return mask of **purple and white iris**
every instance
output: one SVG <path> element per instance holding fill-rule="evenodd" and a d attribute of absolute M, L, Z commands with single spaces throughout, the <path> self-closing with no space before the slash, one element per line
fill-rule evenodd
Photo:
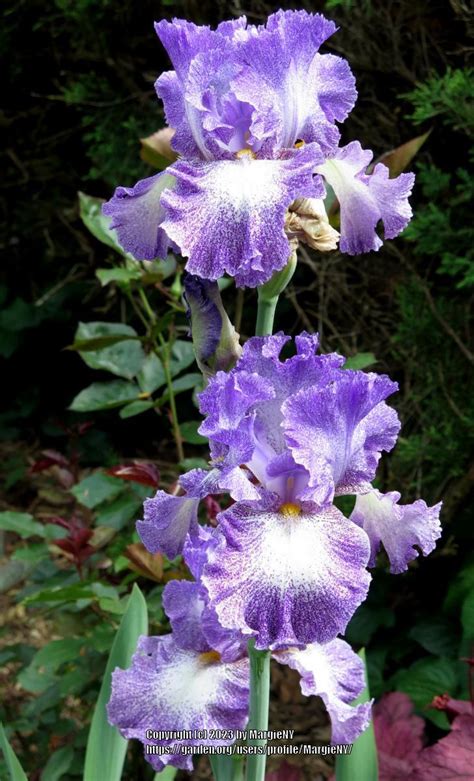
<path fill-rule="evenodd" d="M 115 669 L 112 680 L 112 694 L 108 706 L 109 719 L 127 739 L 138 739 L 146 746 L 145 755 L 156 771 L 160 771 L 169 764 L 192 772 L 192 752 L 200 743 L 217 747 L 228 746 L 235 742 L 234 738 L 210 739 L 210 730 L 240 731 L 245 729 L 248 720 L 250 675 L 246 638 L 239 632 L 223 629 L 209 604 L 206 592 L 199 579 L 206 556 L 207 533 L 204 528 L 192 542 L 189 538 L 184 551 L 185 559 L 197 581 L 171 581 L 164 589 L 163 604 L 171 622 L 172 634 L 156 637 L 141 637 L 130 667 L 126 670 Z M 332 743 L 352 743 L 369 724 L 371 702 L 354 706 L 350 704 L 364 688 L 364 673 L 362 661 L 343 640 L 337 639 L 325 645 L 311 644 L 302 649 L 291 648 L 273 654 L 276 661 L 300 671 L 302 694 L 322 696 L 332 723 Z M 171 737 L 165 733 L 193 733 L 186 737 Z M 206 738 L 196 736 L 195 731 L 205 731 Z"/>
<path fill-rule="evenodd" d="M 373 155 L 355 142 L 339 147 L 340 134 L 336 122 L 344 122 L 356 101 L 355 81 L 347 62 L 338 56 L 318 53 L 321 46 L 336 30 L 335 24 L 322 16 L 301 11 L 279 11 L 268 18 L 266 25 L 248 25 L 245 17 L 220 24 L 215 31 L 178 19 L 156 23 L 156 31 L 175 69 L 160 75 L 155 87 L 164 104 L 168 125 L 176 130 L 172 143 L 180 158 L 162 173 L 138 182 L 133 188 L 119 187 L 104 209 L 124 248 L 140 260 L 165 256 L 169 247 L 178 248 L 187 261 L 188 272 L 213 281 L 226 273 L 235 278 L 237 285 L 254 287 L 263 283 L 287 264 L 296 236 L 323 250 L 334 249 L 336 232 L 329 227 L 322 202 L 329 183 L 339 200 L 341 211 L 341 250 L 353 254 L 377 250 L 382 242 L 375 228 L 381 220 L 386 238 L 393 238 L 406 226 L 412 214 L 407 199 L 413 184 L 413 174 L 404 174 L 389 180 L 387 167 L 379 163 L 370 175 L 365 173 Z"/>
<path fill-rule="evenodd" d="M 200 396 L 200 410 L 206 417 L 199 431 L 210 440 L 212 470 L 193 470 L 179 479 L 184 494 L 172 497 L 160 490 L 154 498 L 145 500 L 145 518 L 136 525 L 142 540 L 149 550 L 174 556 L 203 535 L 198 520 L 199 498 L 208 493 L 229 493 L 234 503 L 218 515 L 216 528 L 208 530 L 206 540 L 199 545 L 199 577 L 209 604 L 223 627 L 255 638 L 256 648 L 276 650 L 330 642 L 343 631 L 359 604 L 365 599 L 370 581 L 369 567 L 383 543 L 394 573 L 402 571 L 417 554 L 416 545 L 427 555 L 440 535 L 439 504 L 430 509 L 420 500 L 411 505 L 398 506 L 399 494 L 381 494 L 371 486 L 382 451 L 393 449 L 400 426 L 397 414 L 384 400 L 398 388 L 387 376 L 342 368 L 345 360 L 337 354 L 317 354 L 318 341 L 315 335 L 302 334 L 295 339 L 296 354 L 282 361 L 281 351 L 290 347 L 289 336 L 277 335 L 249 339 L 233 371 L 217 373 Z M 351 518 L 346 518 L 334 504 L 334 498 L 345 493 L 358 496 Z"/>

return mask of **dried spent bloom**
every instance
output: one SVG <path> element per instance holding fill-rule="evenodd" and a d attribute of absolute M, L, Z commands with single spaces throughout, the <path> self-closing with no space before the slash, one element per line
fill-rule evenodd
<path fill-rule="evenodd" d="M 163 73 L 156 82 L 156 92 L 163 102 L 168 125 L 175 130 L 171 145 L 180 158 L 161 173 L 139 182 L 132 188 L 119 187 L 104 209 L 124 248 L 139 260 L 165 256 L 170 245 L 187 257 L 187 271 L 211 281 L 229 273 L 239 286 L 259 286 L 285 266 L 297 239 L 323 251 L 335 248 L 337 233 L 327 224 L 322 200 L 326 194 L 325 182 L 332 186 L 341 206 L 341 250 L 353 254 L 379 249 L 382 242 L 375 229 L 382 220 L 386 239 L 396 236 L 412 217 L 407 198 L 414 182 L 412 173 L 388 179 L 388 169 L 380 163 L 370 175 L 365 172 L 373 154 L 362 149 L 357 141 L 339 148 L 340 133 L 336 123 L 345 121 L 356 100 L 355 81 L 347 62 L 336 55 L 319 53 L 320 48 L 336 30 L 336 25 L 319 14 L 281 10 L 269 16 L 266 25 L 248 25 L 245 17 L 221 24 L 214 30 L 177 19 L 156 23 L 156 31 L 170 57 L 174 70 Z M 312 204 L 310 211 L 301 211 L 295 204 Z"/>
<path fill-rule="evenodd" d="M 440 505 L 430 508 L 420 500 L 412 505 L 398 506 L 399 494 L 380 494 L 371 487 L 382 451 L 393 449 L 400 426 L 396 413 L 384 400 L 398 388 L 387 376 L 342 368 L 345 360 L 337 354 L 317 355 L 318 337 L 304 333 L 295 338 L 296 354 L 283 361 L 280 354 L 290 339 L 282 333 L 267 337 L 254 337 L 245 344 L 241 358 L 229 373 L 218 372 L 200 396 L 200 408 L 205 417 L 199 431 L 210 440 L 212 470 L 193 470 L 179 479 L 185 495 L 171 498 L 164 491 L 145 501 L 145 517 L 136 527 L 147 549 L 175 555 L 201 533 L 198 518 L 199 499 L 206 494 L 228 492 L 235 502 L 217 516 L 217 524 L 200 548 L 200 579 L 222 626 L 255 637 L 256 648 L 275 650 L 329 642 L 345 629 L 356 608 L 365 599 L 371 578 L 366 568 L 375 564 L 375 555 L 382 542 L 395 572 L 401 572 L 416 555 L 415 545 L 427 555 L 440 535 L 439 515 Z M 335 495 L 356 494 L 357 502 L 351 518 L 346 518 L 333 503 Z"/>

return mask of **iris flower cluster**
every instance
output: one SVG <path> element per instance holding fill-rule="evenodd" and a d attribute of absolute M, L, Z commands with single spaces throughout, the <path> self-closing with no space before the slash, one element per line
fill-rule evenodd
<path fill-rule="evenodd" d="M 258 287 L 286 265 L 292 248 L 298 239 L 324 251 L 337 247 L 338 234 L 329 224 L 323 203 L 329 184 L 339 201 L 341 228 L 339 246 L 344 253 L 355 254 L 376 250 L 383 244 L 375 228 L 381 220 L 386 238 L 396 237 L 412 217 L 408 199 L 415 177 L 409 172 L 390 180 L 387 167 L 378 163 L 370 174 L 366 173 L 374 154 L 355 141 L 340 147 L 340 132 L 335 122 L 343 123 L 356 102 L 355 79 L 346 60 L 331 54 L 319 54 L 320 46 L 337 31 L 335 24 L 320 15 L 297 11 L 280 11 L 270 16 L 265 26 L 248 25 L 244 17 L 220 24 L 215 31 L 180 20 L 157 22 L 156 31 L 175 69 L 159 76 L 155 89 L 163 102 L 168 125 L 175 130 L 172 146 L 180 158 L 165 170 L 128 188 L 119 187 L 104 209 L 124 248 L 138 259 L 164 257 L 171 246 L 187 258 L 187 271 L 211 281 L 229 273 L 239 286 Z"/>
<path fill-rule="evenodd" d="M 249 643 L 300 672 L 302 694 L 321 696 L 331 717 L 333 743 L 352 743 L 369 724 L 371 703 L 351 704 L 364 688 L 364 665 L 341 635 L 367 594 L 376 557 L 383 545 L 393 573 L 402 573 L 419 553 L 430 554 L 440 534 L 439 505 L 429 508 L 423 500 L 401 505 L 399 493 L 380 493 L 373 485 L 380 456 L 394 447 L 400 428 L 399 416 L 385 401 L 398 387 L 387 376 L 345 368 L 345 359 L 336 353 L 320 354 L 318 337 L 304 332 L 292 340 L 282 333 L 250 338 L 241 349 L 213 281 L 228 273 L 239 286 L 259 287 L 285 266 L 300 240 L 323 251 L 336 247 L 351 254 L 377 250 L 382 243 L 376 228 L 383 222 L 385 239 L 395 237 L 409 221 L 412 173 L 389 179 L 388 169 L 380 163 L 368 171 L 373 155 L 356 141 L 341 147 L 338 126 L 352 110 L 357 95 L 353 76 L 345 59 L 318 50 L 337 28 L 321 15 L 279 10 L 262 26 L 248 25 L 245 18 L 220 24 L 215 31 L 180 20 L 157 23 L 156 30 L 175 68 L 159 77 L 155 87 L 164 104 L 178 159 L 164 171 L 129 188 L 119 187 L 104 208 L 124 248 L 140 259 L 164 257 L 170 247 L 187 258 L 186 292 L 198 362 L 208 382 L 198 401 L 204 419 L 199 432 L 210 441 L 209 470 L 195 469 L 181 476 L 175 493 L 161 491 L 145 501 L 143 519 L 137 522 L 137 531 L 149 552 L 183 557 L 193 579 L 167 583 L 162 600 L 172 628 L 169 635 L 142 638 L 128 670 L 115 670 L 108 717 L 126 737 L 144 742 L 147 758 L 157 771 L 169 764 L 192 770 L 191 751 L 201 740 L 190 732 L 220 730 L 217 738 L 204 741 L 217 747 L 233 744 L 232 731 L 245 729 L 249 716 Z M 211 495 L 220 495 L 223 509 L 211 525 L 200 521 L 200 501 Z M 330 226 L 323 201 L 330 186 L 340 204 L 340 235 Z M 352 514 L 347 518 L 339 508 L 338 496 L 355 496 Z M 171 733 L 190 731 L 178 740 Z"/>
<path fill-rule="evenodd" d="M 143 639 L 129 670 L 115 672 L 108 717 L 128 736 L 147 742 L 145 730 L 159 725 L 176 730 L 195 724 L 208 728 L 242 728 L 247 719 L 248 687 L 247 639 L 253 638 L 257 649 L 270 649 L 275 659 L 300 671 L 303 694 L 320 694 L 332 719 L 332 742 L 351 743 L 368 725 L 371 704 L 349 705 L 364 687 L 363 662 L 339 636 L 367 593 L 371 577 L 368 571 L 383 544 L 393 573 L 404 571 L 420 550 L 427 555 L 440 535 L 439 505 L 429 508 L 423 500 L 400 506 L 398 493 L 382 494 L 371 486 L 381 454 L 394 446 L 400 426 L 397 414 L 384 400 L 398 388 L 387 376 L 344 368 L 344 359 L 336 354 L 317 354 L 318 336 L 303 333 L 295 339 L 296 354 L 282 361 L 281 354 L 290 338 L 281 334 L 248 340 L 236 365 L 229 373 L 218 371 L 200 397 L 200 408 L 205 417 L 199 431 L 210 440 L 211 470 L 193 469 L 179 479 L 180 495 L 158 491 L 155 497 L 144 501 L 144 519 L 137 522 L 137 530 L 147 549 L 173 558 L 182 553 L 195 580 L 167 584 L 163 601 L 172 625 L 170 637 Z M 228 494 L 233 503 L 218 514 L 216 527 L 199 524 L 199 501 L 211 494 Z M 347 519 L 333 502 L 337 495 L 356 495 L 353 514 Z M 189 757 L 163 755 L 151 759 L 158 770 L 167 762 L 189 762 Z"/>

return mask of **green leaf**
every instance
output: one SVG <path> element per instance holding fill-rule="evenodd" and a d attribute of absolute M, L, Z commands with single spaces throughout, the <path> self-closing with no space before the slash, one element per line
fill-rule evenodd
<path fill-rule="evenodd" d="M 119 267 L 107 269 L 100 269 L 96 270 L 96 275 L 103 287 L 112 282 L 127 283 L 133 280 L 141 278 L 143 270 L 136 260 L 136 268 L 131 268 Z"/>
<path fill-rule="evenodd" d="M 201 388 L 203 379 L 202 375 L 197 373 L 191 373 L 182 376 L 172 382 L 172 387 L 175 395 L 188 390 L 193 389 L 197 386 L 197 387 Z M 169 394 L 167 390 L 159 400 L 160 405 L 168 401 L 169 399 Z"/>
<path fill-rule="evenodd" d="M 15 560 L 11 558 L 6 560 L 5 563 L 0 564 L 0 593 L 6 592 L 18 584 L 30 574 L 34 568 L 34 563 Z"/>
<path fill-rule="evenodd" d="M 154 781 L 173 781 L 178 773 L 178 769 L 169 765 L 164 770 L 159 773 L 156 773 L 154 777 Z"/>
<path fill-rule="evenodd" d="M 355 355 L 348 358 L 345 362 L 343 368 L 348 369 L 357 370 L 361 370 L 377 362 L 377 359 L 373 353 L 367 352 L 369 353 L 358 353 Z"/>
<path fill-rule="evenodd" d="M 143 393 L 152 393 L 167 382 L 162 362 L 156 354 L 153 352 L 147 355 L 137 376 L 137 380 Z"/>
<path fill-rule="evenodd" d="M 449 586 L 448 592 L 443 605 L 443 610 L 458 614 L 460 607 L 464 600 L 470 593 L 474 592 L 474 563 L 470 562 L 458 572 L 454 579 Z"/>
<path fill-rule="evenodd" d="M 97 514 L 96 521 L 97 525 L 108 527 L 119 530 L 125 526 L 130 521 L 136 518 L 137 514 L 141 509 L 144 500 L 134 492 L 130 492 L 119 497 L 114 501 L 109 504 Z"/>
<path fill-rule="evenodd" d="M 59 781 L 62 777 L 69 769 L 72 763 L 74 756 L 74 751 L 72 746 L 65 746 L 50 756 L 41 774 L 41 781 Z"/>
<path fill-rule="evenodd" d="M 135 416 L 149 410 L 155 406 L 155 402 L 152 400 L 139 400 L 130 403 L 121 409 L 119 413 L 119 418 L 126 419 Z"/>
<path fill-rule="evenodd" d="M 82 583 L 75 584 L 62 587 L 56 587 L 42 590 L 30 596 L 25 597 L 24 604 L 36 604 L 54 602 L 52 603 L 61 602 L 67 603 L 87 599 L 94 599 L 96 595 L 89 584 Z"/>
<path fill-rule="evenodd" d="M 80 216 L 85 226 L 96 239 L 110 247 L 120 254 L 125 257 L 132 257 L 123 249 L 119 243 L 116 232 L 110 228 L 111 218 L 102 214 L 102 207 L 104 200 L 80 192 L 78 193 L 80 210 Z"/>
<path fill-rule="evenodd" d="M 190 366 L 195 360 L 195 356 L 193 343 L 191 341 L 177 340 L 173 343 L 171 350 L 170 363 L 170 372 L 172 377 L 176 376 L 182 371 Z"/>
<path fill-rule="evenodd" d="M 55 672 L 62 664 L 67 663 L 75 662 L 79 654 L 81 649 L 86 643 L 85 639 L 75 638 L 62 638 L 64 639 L 54 640 L 50 642 L 37 651 L 29 665 L 33 669 L 37 669 L 41 668 L 48 672 Z"/>
<path fill-rule="evenodd" d="M 344 755 L 338 755 L 336 761 L 336 781 L 378 781 L 378 757 L 372 720 L 369 726 L 359 737 L 354 743 L 350 754 Z M 367 679 L 367 668 L 365 672 L 366 687 L 356 700 L 351 704 L 356 705 L 370 700 L 370 694 Z M 365 650 L 361 649 L 359 655 L 365 663 Z"/>
<path fill-rule="evenodd" d="M 14 532 L 23 538 L 27 538 L 35 536 L 45 537 L 45 529 L 44 525 L 36 521 L 31 514 L 11 511 L 0 512 L 0 530 Z"/>
<path fill-rule="evenodd" d="M 112 647 L 104 675 L 98 699 L 93 716 L 87 744 L 83 781 L 120 781 L 128 742 L 120 734 L 117 729 L 109 724 L 106 709 L 111 693 L 111 675 L 115 667 L 128 668 L 139 637 L 147 634 L 147 610 L 145 600 L 139 588 L 135 584 Z"/>
<path fill-rule="evenodd" d="M 140 370 L 145 359 L 145 355 L 136 332 L 132 327 L 122 323 L 98 322 L 80 323 L 76 332 L 74 346 L 81 343 L 87 347 L 87 351 L 78 350 L 84 361 L 90 368 L 105 370 L 126 379 L 132 379 Z M 113 340 L 113 342 L 102 346 L 100 341 L 104 339 Z"/>
<path fill-rule="evenodd" d="M 86 477 L 69 490 L 75 497 L 79 503 L 90 509 L 94 508 L 103 502 L 112 500 L 122 493 L 124 489 L 123 483 L 115 478 L 98 471 Z"/>
<path fill-rule="evenodd" d="M 35 565 L 40 561 L 50 556 L 49 553 L 48 545 L 44 543 L 29 543 L 27 547 L 22 548 L 18 548 L 11 554 L 11 561 L 16 561 L 28 564 Z M 0 590 L 2 590 L 1 583 L 1 576 L 0 579 Z"/>
<path fill-rule="evenodd" d="M 410 630 L 409 636 L 421 645 L 428 652 L 438 656 L 456 656 L 458 651 L 459 641 L 454 628 L 446 619 L 440 617 L 438 618 L 431 618 L 420 621 Z"/>
<path fill-rule="evenodd" d="M 387 607 L 379 607 L 362 604 L 357 610 L 350 622 L 347 628 L 346 633 L 348 642 L 355 646 L 368 645 L 374 633 L 381 627 L 391 628 L 395 622 L 394 612 Z"/>
<path fill-rule="evenodd" d="M 78 412 L 85 412 L 109 409 L 112 409 L 137 399 L 140 393 L 138 386 L 131 382 L 127 382 L 123 380 L 115 380 L 108 382 L 95 382 L 80 392 L 73 400 L 68 409 Z"/>
<path fill-rule="evenodd" d="M 202 421 L 188 421 L 180 424 L 180 432 L 183 440 L 191 444 L 203 444 L 207 442 L 207 439 L 198 433 L 197 429 L 201 424 Z"/>
<path fill-rule="evenodd" d="M 41 694 L 56 684 L 57 679 L 52 673 L 42 671 L 34 667 L 28 666 L 19 673 L 17 677 L 17 680 L 21 687 L 26 691 L 37 695 Z"/>
<path fill-rule="evenodd" d="M 456 662 L 447 659 L 431 657 L 419 660 L 410 667 L 401 670 L 394 676 L 393 680 L 397 689 L 404 692 L 410 696 L 416 707 L 423 711 L 425 716 L 442 728 L 447 729 L 449 725 L 445 713 L 427 708 L 434 696 L 447 692 L 454 697 L 458 686 L 458 678 Z"/>
<path fill-rule="evenodd" d="M 0 747 L 2 750 L 7 768 L 9 773 L 10 781 L 28 781 L 27 777 L 23 770 L 19 761 L 9 743 L 2 723 L 0 721 Z"/>
<path fill-rule="evenodd" d="M 126 341 L 139 339 L 139 336 L 121 335 L 115 336 L 106 336 L 93 338 L 79 339 L 64 349 L 71 351 L 84 352 L 95 352 L 122 342 Z"/>
<path fill-rule="evenodd" d="M 467 596 L 463 603 L 461 613 L 461 621 L 463 629 L 463 641 L 474 641 L 474 591 L 473 591 L 467 595 Z"/>

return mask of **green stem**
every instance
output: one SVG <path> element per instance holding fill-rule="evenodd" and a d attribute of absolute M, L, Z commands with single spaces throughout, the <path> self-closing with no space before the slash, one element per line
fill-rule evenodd
<path fill-rule="evenodd" d="M 146 295 L 143 289 L 140 287 L 138 291 L 141 300 L 146 313 L 153 325 L 156 321 L 156 315 L 152 308 Z"/>
<path fill-rule="evenodd" d="M 270 686 L 270 651 L 257 651 L 254 646 L 254 639 L 249 641 L 250 677 L 250 712 L 247 730 L 257 730 L 266 732 L 268 728 L 268 721 Z M 266 756 L 265 750 L 262 754 L 249 755 L 247 760 L 246 781 L 264 781 L 265 776 Z M 253 739 L 247 738 L 247 746 L 266 747 L 267 739 Z"/>
<path fill-rule="evenodd" d="M 210 755 L 209 758 L 215 781 L 243 781 L 243 772 L 244 766 L 242 757 L 237 757 Z"/>
<path fill-rule="evenodd" d="M 278 303 L 279 296 L 287 286 L 296 270 L 297 257 L 295 250 L 290 257 L 285 267 L 274 274 L 270 280 L 258 288 L 258 305 L 256 331 L 256 336 L 264 336 L 271 335 L 273 330 L 273 325 L 276 307 Z"/>
<path fill-rule="evenodd" d="M 275 313 L 279 298 L 278 294 L 270 298 L 264 297 L 259 289 L 258 296 L 258 304 L 256 328 L 256 336 L 264 336 L 272 334 Z"/>
<path fill-rule="evenodd" d="M 378 760 L 377 749 L 374 732 L 373 721 L 371 721 L 367 729 L 357 738 L 352 747 L 351 753 L 346 755 L 342 754 L 336 757 L 336 781 L 378 781 Z M 351 705 L 356 705 L 361 703 L 370 701 L 370 696 L 365 655 L 365 649 L 360 649 L 359 654 L 363 661 L 365 666 L 365 674 L 366 686 L 359 696 Z"/>
<path fill-rule="evenodd" d="M 169 366 L 169 346 L 166 342 L 161 334 L 158 334 L 158 338 L 162 349 L 162 360 L 169 397 L 173 431 L 179 463 L 184 460 L 184 452 L 182 439 L 180 431 L 174 392 L 172 384 L 172 379 Z"/>

